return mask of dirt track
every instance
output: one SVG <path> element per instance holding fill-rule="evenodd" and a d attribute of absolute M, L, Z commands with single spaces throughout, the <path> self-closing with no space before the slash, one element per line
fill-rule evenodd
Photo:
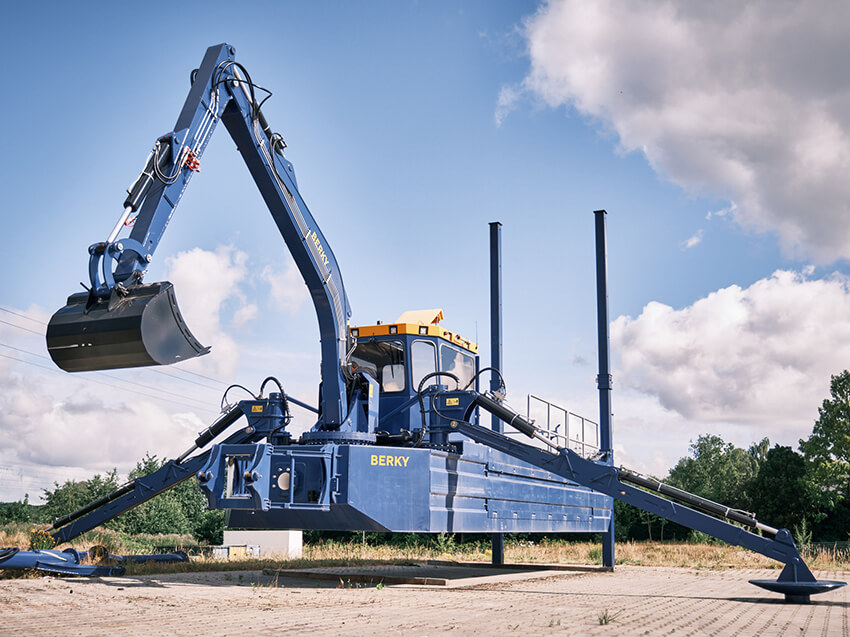
<path fill-rule="evenodd" d="M 268 635 L 294 631 L 311 635 L 501 635 L 505 634 L 622 635 L 850 635 L 850 586 L 814 598 L 811 605 L 785 605 L 781 598 L 748 584 L 747 579 L 777 577 L 778 571 L 737 570 L 727 571 L 698 571 L 672 568 L 618 567 L 617 572 L 566 573 L 485 583 L 469 587 L 374 586 L 354 583 L 271 578 L 256 572 L 182 574 L 110 578 L 0 580 L 0 635 L 203 635 Z M 850 572 L 820 572 L 818 578 L 848 581 Z M 611 623 L 600 625 L 600 616 L 608 615 Z"/>

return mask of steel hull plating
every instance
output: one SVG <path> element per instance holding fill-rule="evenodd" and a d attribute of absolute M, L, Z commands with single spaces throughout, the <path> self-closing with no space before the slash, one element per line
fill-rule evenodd
<path fill-rule="evenodd" d="M 609 528 L 612 499 L 481 445 L 465 441 L 462 456 L 429 449 L 347 445 L 326 445 L 306 456 L 304 446 L 276 447 L 271 452 L 268 466 L 269 480 L 259 480 L 255 488 L 262 490 L 269 485 L 265 508 L 253 508 L 254 499 L 245 498 L 245 507 L 231 510 L 229 526 L 233 528 L 276 528 L 410 532 L 452 532 L 475 533 L 510 532 L 604 532 Z M 226 502 L 217 498 L 218 505 L 233 507 L 232 497 Z"/>

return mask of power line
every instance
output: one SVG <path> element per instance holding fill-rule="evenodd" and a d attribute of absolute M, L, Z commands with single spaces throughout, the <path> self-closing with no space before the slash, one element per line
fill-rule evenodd
<path fill-rule="evenodd" d="M 105 376 L 116 381 L 127 383 L 137 387 L 142 387 L 157 392 L 172 395 L 185 400 L 189 400 L 201 404 L 206 408 L 206 404 L 202 404 L 200 400 L 185 397 L 184 395 L 150 386 L 139 383 L 135 381 L 130 381 L 98 370 L 97 374 Z M 0 343 L 1 346 L 42 359 L 50 360 L 48 357 L 32 352 L 11 346 L 4 343 Z M 86 376 L 78 376 L 77 378 L 88 380 Z M 41 366 L 46 369 L 51 369 L 51 371 L 59 371 Z M 13 359 L 22 362 L 27 362 L 19 359 Z"/>
<path fill-rule="evenodd" d="M 47 472 L 41 471 L 37 465 L 33 465 L 19 469 L 8 469 L 0 466 L 0 470 L 6 470 L 0 473 L 0 482 L 5 481 L 13 480 L 18 482 L 27 480 L 46 481 L 55 481 L 62 482 L 66 480 L 71 479 L 68 472 Z"/>
<path fill-rule="evenodd" d="M 180 369 L 181 372 L 215 382 L 223 386 L 228 386 L 227 382 L 214 378 L 195 372 L 188 370 Z"/>
<path fill-rule="evenodd" d="M 23 463 L 5 459 L 0 461 L 0 471 L 17 471 L 20 469 L 25 469 L 33 466 L 42 467 L 48 467 L 51 465 L 37 465 L 33 463 Z M 55 466 L 51 471 L 60 472 L 60 468 Z"/>
<path fill-rule="evenodd" d="M 69 481 L 77 482 L 94 477 L 93 473 L 82 468 L 74 473 L 56 474 L 46 474 L 33 470 L 27 471 L 23 473 L 5 474 L 0 474 L 0 485 L 5 484 L 25 484 L 48 485 L 52 487 L 55 483 L 61 485 Z"/>
<path fill-rule="evenodd" d="M 167 394 L 184 400 L 193 402 L 197 404 L 202 408 L 209 409 L 209 408 L 205 403 L 198 399 L 187 397 L 181 394 L 162 389 L 152 386 L 120 378 L 111 374 L 99 371 L 95 371 L 96 374 L 104 376 L 113 380 L 131 385 L 134 388 L 141 387 L 158 393 Z"/>
<path fill-rule="evenodd" d="M 46 356 L 15 347 L 4 343 L 0 343 L 0 346 L 2 346 L 15 351 L 33 356 L 38 358 L 50 360 Z"/>
<path fill-rule="evenodd" d="M 62 475 L 56 474 L 47 474 L 41 473 L 35 470 L 29 470 L 22 473 L 17 472 L 0 475 L 0 484 L 7 483 L 20 483 L 25 482 L 50 483 L 57 482 L 61 484 L 69 480 L 74 480 L 67 473 Z"/>
<path fill-rule="evenodd" d="M 42 325 L 47 325 L 43 321 L 15 311 L 6 308 L 0 307 L 0 311 L 6 312 Z"/>
<path fill-rule="evenodd" d="M 0 353 L 0 357 L 6 358 L 18 362 L 30 365 L 55 373 L 62 374 L 59 370 L 30 361 L 23 360 L 19 358 Z M 146 393 L 147 392 L 137 391 L 138 394 L 154 399 L 172 403 L 182 407 L 190 406 L 185 403 L 160 396 Z M 125 390 L 126 388 L 96 379 L 92 378 L 79 377 L 83 379 L 110 387 L 114 389 Z M 202 409 L 215 414 L 215 410 L 205 406 L 196 406 L 195 409 Z"/>
<path fill-rule="evenodd" d="M 90 476 L 96 473 L 102 476 L 105 472 L 93 472 L 82 467 L 67 471 L 62 472 L 56 471 L 42 471 L 36 464 L 19 469 L 0 472 L 0 480 L 25 480 L 29 479 L 38 480 L 46 480 L 62 482 L 69 480 L 78 479 L 71 476 L 86 474 Z"/>
<path fill-rule="evenodd" d="M 179 380 L 199 386 L 210 391 L 218 392 L 220 390 L 196 381 L 167 373 L 161 370 L 152 369 L 148 369 L 148 371 L 162 375 L 171 378 Z M 1 346 L 32 356 L 46 360 L 51 360 L 49 357 L 33 352 L 12 346 L 5 343 L 0 343 Z M 183 395 L 139 384 L 140 386 L 147 387 L 156 391 L 162 391 L 183 398 Z M 95 372 L 103 374 L 109 377 L 122 382 L 131 382 L 113 376 L 104 372 Z M 32 333 L 38 333 L 16 325 L 0 320 L 0 323 L 5 323 Z"/>
<path fill-rule="evenodd" d="M 222 390 L 210 386 L 190 379 L 181 377 L 177 375 L 171 374 L 163 370 L 146 368 L 148 371 L 185 382 L 190 383 L 211 391 L 219 393 Z M 222 382 L 223 386 L 227 384 Z M 220 382 L 222 381 L 215 381 Z"/>
<path fill-rule="evenodd" d="M 129 381 L 101 371 L 97 371 L 97 373 L 120 382 L 128 383 L 155 391 L 169 394 L 177 397 L 187 399 L 184 395 L 171 392 L 139 383 L 135 381 Z M 51 360 L 50 358 L 41 354 L 20 348 L 4 343 L 0 343 L 0 346 L 28 355 L 45 360 Z M 186 379 L 181 378 L 158 370 L 151 370 L 149 371 L 157 372 L 167 377 L 185 381 L 202 387 L 211 391 L 218 391 L 217 389 Z M 190 398 L 188 399 L 197 402 L 202 402 L 199 400 Z M 88 379 L 84 375 L 77 378 Z M 58 371 L 51 368 L 52 371 Z"/>
<path fill-rule="evenodd" d="M 40 336 L 44 336 L 44 333 L 29 329 L 4 320 L 0 319 L 0 323 L 2 323 L 16 328 Z"/>
<path fill-rule="evenodd" d="M 57 477 L 51 477 L 36 473 L 26 473 L 25 475 L 17 474 L 7 477 L 0 477 L 0 485 L 18 485 L 33 484 L 39 486 L 43 484 L 57 482 L 61 483 L 68 479 L 66 475 L 65 480 Z"/>
<path fill-rule="evenodd" d="M 12 460 L 4 459 L 0 461 L 0 471 L 17 471 L 21 469 L 28 469 L 35 466 L 38 470 L 42 470 L 46 472 L 60 474 L 70 470 L 79 470 L 78 466 L 37 464 L 33 462 L 23 462 Z"/>
<path fill-rule="evenodd" d="M 111 475 L 112 469 L 102 469 L 98 470 L 77 466 L 37 464 L 33 462 L 25 463 L 4 459 L 0 461 L 0 480 L 10 478 L 10 474 L 18 479 L 30 477 L 53 478 L 60 478 L 64 480 L 73 479 L 68 474 L 75 473 L 86 473 L 90 475 Z"/>

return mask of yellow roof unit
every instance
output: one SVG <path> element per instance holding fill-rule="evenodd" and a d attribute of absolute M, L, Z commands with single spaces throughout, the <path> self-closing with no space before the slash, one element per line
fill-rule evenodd
<path fill-rule="evenodd" d="M 444 318 L 442 309 L 431 309 L 427 310 L 408 311 L 401 314 L 395 323 L 387 324 L 378 323 L 377 325 L 350 327 L 350 334 L 356 338 L 401 334 L 410 335 L 436 336 L 469 351 L 474 354 L 478 354 L 478 344 L 472 342 L 455 333 L 441 327 L 437 323 Z"/>
<path fill-rule="evenodd" d="M 442 309 L 436 308 L 437 309 L 419 310 L 405 311 L 396 319 L 396 323 L 426 324 L 438 324 L 444 317 Z"/>

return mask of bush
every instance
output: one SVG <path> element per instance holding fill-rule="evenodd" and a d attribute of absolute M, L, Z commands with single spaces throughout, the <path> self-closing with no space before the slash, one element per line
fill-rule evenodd
<path fill-rule="evenodd" d="M 183 535 L 193 533 L 206 510 L 206 500 L 194 480 L 188 479 L 151 499 L 128 512 L 116 518 L 116 528 L 126 533 L 152 535 L 174 533 Z M 128 475 L 132 479 L 146 476 L 160 469 L 167 462 L 147 454 Z"/>
<path fill-rule="evenodd" d="M 68 480 L 62 485 L 54 482 L 54 490 L 45 489 L 43 498 L 46 502 L 43 509 L 45 519 L 52 522 L 58 518 L 73 512 L 94 501 L 114 491 L 119 486 L 117 470 L 114 470 L 103 475 L 97 474 L 85 481 Z"/>
<path fill-rule="evenodd" d="M 14 502 L 4 503 L 0 503 L 0 524 L 20 522 L 34 522 L 38 516 L 38 507 L 29 504 L 27 493 L 23 500 Z"/>
<path fill-rule="evenodd" d="M 173 494 L 166 492 L 119 516 L 118 520 L 120 530 L 129 534 L 144 534 L 153 535 L 173 533 L 182 534 L 190 533 L 191 529 L 189 521 Z"/>
<path fill-rule="evenodd" d="M 212 545 L 221 545 L 223 542 L 223 534 L 225 523 L 225 510 L 210 510 L 203 513 L 192 532 L 193 536 L 200 541 L 206 542 Z"/>
<path fill-rule="evenodd" d="M 40 529 L 33 529 L 30 533 L 30 550 L 37 550 L 50 549 L 55 546 L 55 542 L 52 536 L 46 530 Z"/>

